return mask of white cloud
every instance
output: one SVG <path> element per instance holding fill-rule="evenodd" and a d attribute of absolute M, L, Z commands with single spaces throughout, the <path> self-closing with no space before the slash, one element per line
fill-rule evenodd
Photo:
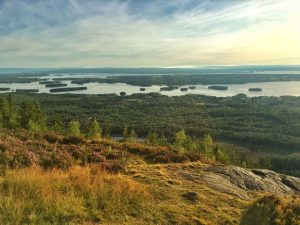
<path fill-rule="evenodd" d="M 296 50 L 300 48 L 300 33 L 298 24 L 300 3 L 296 0 L 278 1 L 244 1 L 237 4 L 232 4 L 212 10 L 206 10 L 205 2 L 188 10 L 179 9 L 169 15 L 150 15 L 149 17 L 132 14 L 130 1 L 109 1 L 105 3 L 102 1 L 88 2 L 76 0 L 69 0 L 63 11 L 51 3 L 46 7 L 44 1 L 34 5 L 25 5 L 25 16 L 21 27 L 15 20 L 9 25 L 14 28 L 11 32 L 1 32 L 3 26 L 0 19 L 0 49 L 14 49 L 14 51 L 0 52 L 0 67 L 25 67 L 94 66 L 179 66 L 237 64 L 300 63 L 300 52 Z M 159 12 L 159 7 L 152 12 Z M 31 15 L 38 15 L 39 20 Z M 45 11 L 49 7 L 54 10 Z"/>

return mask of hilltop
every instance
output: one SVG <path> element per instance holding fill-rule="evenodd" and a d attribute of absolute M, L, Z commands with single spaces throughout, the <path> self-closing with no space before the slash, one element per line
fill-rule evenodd
<path fill-rule="evenodd" d="M 97 140 L 91 140 L 80 137 L 63 136 L 53 133 L 45 133 L 33 134 L 24 130 L 13 132 L 6 130 L 1 130 L 0 145 L 1 171 L 0 196 L 0 224 L 259 224 L 254 220 L 253 215 L 268 222 L 262 224 L 299 224 L 300 220 L 299 212 L 300 208 L 299 196 L 300 186 L 300 179 L 275 173 L 269 170 L 247 169 L 235 166 L 229 166 L 201 157 L 197 159 L 190 156 L 179 153 L 175 149 L 164 147 L 157 147 L 137 142 L 116 141 L 104 138 Z"/>

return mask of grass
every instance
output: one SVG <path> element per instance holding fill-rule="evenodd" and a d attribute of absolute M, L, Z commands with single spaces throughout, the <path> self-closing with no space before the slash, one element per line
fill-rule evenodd
<path fill-rule="evenodd" d="M 201 181 L 201 172 L 209 165 L 199 162 L 195 162 L 159 164 L 148 164 L 142 161 L 139 161 L 128 166 L 127 173 L 137 181 L 145 186 L 151 195 L 152 199 L 149 211 L 154 214 L 156 220 L 149 224 L 162 224 L 170 225 L 177 224 L 179 225 L 216 224 L 220 225 L 225 224 L 238 224 L 242 214 L 249 204 L 250 200 L 241 200 L 232 196 L 213 191 Z M 183 197 L 187 192 L 195 192 L 199 198 L 195 201 L 191 201 Z M 192 175 L 193 180 L 188 176 Z M 254 199 L 257 196 L 253 195 Z"/>
<path fill-rule="evenodd" d="M 35 166 L 21 169 L 7 170 L 0 180 L 0 224 L 11 225 L 29 224 L 34 225 L 54 224 L 65 225 L 97 224 L 138 225 L 212 225 L 216 224 L 221 225 L 267 225 L 271 224 L 278 225 L 299 224 L 300 207 L 299 198 L 295 197 L 283 197 L 277 196 L 260 198 L 253 203 L 253 199 L 259 198 L 261 194 L 249 193 L 249 199 L 242 199 L 215 191 L 206 186 L 201 180 L 201 173 L 209 165 L 198 162 L 155 164 L 148 164 L 140 158 L 133 158 L 131 164 L 127 166 L 126 172 L 122 174 L 111 174 L 104 171 L 100 166 L 95 164 L 81 167 L 73 166 L 66 170 L 56 169 L 45 170 Z M 187 192 L 195 192 L 197 197 L 194 201 L 184 197 Z M 266 219 L 266 223 L 259 222 Z M 272 218 L 277 220 L 271 222 Z M 193 180 L 188 176 L 192 176 Z"/>
<path fill-rule="evenodd" d="M 140 185 L 134 181 L 121 175 L 112 175 L 104 172 L 96 166 L 89 166 L 87 167 L 72 167 L 67 171 L 63 171 L 55 169 L 49 171 L 45 171 L 38 167 L 7 171 L 0 184 L 0 224 L 36 224 L 40 225 L 47 224 L 55 224 L 59 225 L 68 224 L 89 224 L 104 223 L 106 220 L 112 222 L 116 220 L 121 224 L 127 218 L 138 216 L 148 196 L 147 191 Z"/>
<path fill-rule="evenodd" d="M 71 138 L 67 139 L 56 135 L 36 137 L 31 137 L 26 133 L 7 134 L 1 132 L 0 140 L 0 225 L 86 225 L 104 224 L 129 225 L 235 225 L 261 225 L 252 218 L 260 218 L 266 215 L 266 220 L 270 221 L 268 215 L 276 215 L 277 223 L 270 223 L 277 225 L 299 224 L 300 207 L 299 198 L 287 197 L 262 197 L 261 193 L 248 193 L 249 199 L 242 199 L 212 190 L 203 181 L 202 176 L 206 168 L 210 166 L 212 162 L 206 161 L 194 161 L 191 156 L 186 155 L 186 159 L 167 148 L 161 147 L 146 146 L 141 143 L 121 143 L 106 139 L 99 141 L 91 141 Z M 186 197 L 190 192 L 197 197 L 193 200 Z M 293 218 L 295 222 L 288 223 L 288 218 Z M 156 160 L 160 158 L 169 160 Z"/>
<path fill-rule="evenodd" d="M 134 158 L 124 174 L 109 174 L 96 164 L 82 167 L 78 166 L 73 166 L 66 170 L 56 169 L 45 170 L 40 167 L 33 166 L 21 169 L 7 170 L 0 180 L 0 224 L 11 225 L 29 224 L 34 225 L 55 224 L 59 225 L 102 224 L 118 224 L 141 225 L 156 224 L 171 225 L 176 224 L 180 225 L 209 224 L 238 224 L 242 211 L 246 209 L 248 202 L 212 190 L 200 182 L 193 182 L 181 174 L 186 173 L 192 173 L 196 178 L 207 165 L 201 163 L 163 164 L 148 164 L 140 158 Z M 189 191 L 197 192 L 197 201 L 191 201 L 182 197 Z"/>

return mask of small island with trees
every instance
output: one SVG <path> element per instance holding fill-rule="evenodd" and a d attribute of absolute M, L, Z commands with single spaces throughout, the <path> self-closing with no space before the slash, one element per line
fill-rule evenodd
<path fill-rule="evenodd" d="M 161 87 L 160 90 L 161 91 L 171 91 L 179 89 L 179 87 L 177 86 L 169 86 L 165 87 Z"/>
<path fill-rule="evenodd" d="M 45 87 L 48 88 L 62 87 L 66 87 L 68 85 L 64 83 L 49 83 L 51 84 L 46 84 Z"/>
<path fill-rule="evenodd" d="M 211 86 L 209 86 L 208 89 L 219 90 L 228 90 L 228 87 L 227 86 L 213 85 Z"/>
<path fill-rule="evenodd" d="M 50 89 L 50 92 L 69 92 L 76 91 L 87 90 L 87 87 L 69 87 L 65 88 L 56 88 Z"/>
<path fill-rule="evenodd" d="M 248 91 L 251 92 L 261 92 L 262 90 L 262 88 L 249 88 Z"/>

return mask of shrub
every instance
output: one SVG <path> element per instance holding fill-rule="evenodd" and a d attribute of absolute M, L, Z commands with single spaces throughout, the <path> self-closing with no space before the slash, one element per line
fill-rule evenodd
<path fill-rule="evenodd" d="M 67 136 L 65 137 L 61 140 L 62 145 L 63 144 L 81 144 L 86 143 L 86 141 L 83 137 L 75 136 Z"/>
<path fill-rule="evenodd" d="M 75 165 L 74 159 L 72 157 L 68 152 L 64 151 L 54 151 L 44 156 L 42 156 L 41 161 L 41 166 L 46 169 L 58 168 L 63 169 L 67 169 L 71 167 L 73 165 Z"/>
<path fill-rule="evenodd" d="M 43 135 L 43 137 L 47 142 L 52 143 L 60 142 L 62 139 L 62 137 L 56 133 L 50 132 L 46 133 Z"/>
<path fill-rule="evenodd" d="M 241 221 L 241 225 L 254 225 L 258 224 L 265 225 L 296 225 L 300 224 L 300 199 L 296 197 L 280 197 L 272 195 L 270 196 L 266 196 L 259 199 L 252 204 L 245 212 L 243 216 Z"/>
<path fill-rule="evenodd" d="M 103 156 L 102 156 L 100 152 L 94 152 L 90 153 L 87 157 L 88 163 L 102 163 L 106 161 L 106 158 Z"/>

